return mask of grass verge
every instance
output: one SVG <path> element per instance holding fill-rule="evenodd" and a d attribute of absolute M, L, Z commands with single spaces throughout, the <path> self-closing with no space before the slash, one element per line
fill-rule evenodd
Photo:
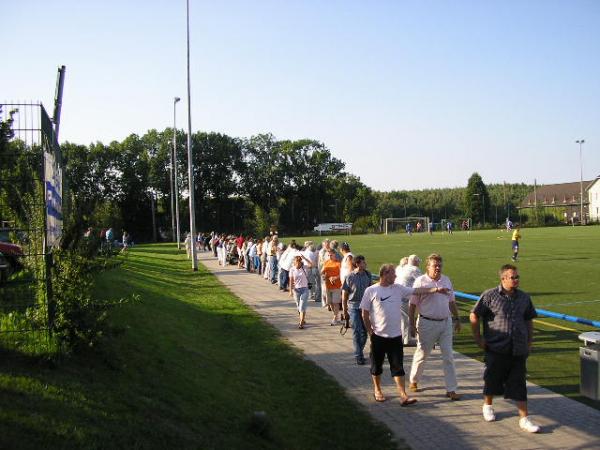
<path fill-rule="evenodd" d="M 98 275 L 96 296 L 118 298 L 137 293 L 143 302 L 112 312 L 112 320 L 125 331 L 105 348 L 56 363 L 5 352 L 0 359 L 0 448 L 280 448 L 295 449 L 318 448 L 395 448 L 404 444 L 393 441 L 386 427 L 373 421 L 364 409 L 345 396 L 341 387 L 321 369 L 308 361 L 281 339 L 277 332 L 223 287 L 213 276 L 202 269 L 192 274 L 185 259 L 171 245 L 135 247 L 121 267 Z"/>

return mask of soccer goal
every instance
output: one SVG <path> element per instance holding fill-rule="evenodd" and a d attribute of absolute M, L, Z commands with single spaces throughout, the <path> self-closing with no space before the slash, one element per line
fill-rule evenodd
<path fill-rule="evenodd" d="M 410 230 L 412 233 L 419 232 L 427 232 L 429 225 L 429 217 L 405 217 L 403 218 L 386 218 L 384 224 L 384 230 L 386 235 L 390 233 L 401 232 L 407 232 L 407 225 L 411 224 L 410 225 Z"/>

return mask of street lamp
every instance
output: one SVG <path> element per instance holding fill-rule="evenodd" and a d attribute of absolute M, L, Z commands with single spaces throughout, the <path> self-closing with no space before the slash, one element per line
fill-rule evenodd
<path fill-rule="evenodd" d="M 171 178 L 172 176 L 171 184 L 172 188 L 171 195 L 171 213 L 172 221 L 173 239 L 176 240 L 178 251 L 180 248 L 180 240 L 179 207 L 179 191 L 178 186 L 177 163 L 177 143 L 176 139 L 177 134 L 176 121 L 176 104 L 180 101 L 180 97 L 174 97 L 173 108 L 174 117 L 173 136 L 173 148 L 171 154 Z M 173 209 L 175 209 L 175 215 L 173 210 Z"/>
<path fill-rule="evenodd" d="M 585 139 L 575 140 L 575 144 L 579 144 L 580 162 L 580 224 L 582 225 L 584 224 L 583 201 L 583 176 L 582 153 L 582 146 L 585 142 Z"/>
<path fill-rule="evenodd" d="M 193 272 L 198 270 L 196 255 L 195 234 L 196 236 L 195 221 L 194 192 L 194 182 L 193 167 L 191 133 L 192 133 L 191 124 L 191 92 L 190 69 L 190 38 L 189 15 L 189 0 L 186 0 L 186 7 L 187 33 L 187 86 L 188 120 L 187 146 L 188 160 L 189 202 L 190 224 L 190 246 Z"/>

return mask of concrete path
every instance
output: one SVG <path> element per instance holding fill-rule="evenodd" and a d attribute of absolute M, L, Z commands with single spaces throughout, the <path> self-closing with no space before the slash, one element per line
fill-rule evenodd
<path fill-rule="evenodd" d="M 374 401 L 369 366 L 357 366 L 352 355 L 351 329 L 345 336 L 340 335 L 339 328 L 330 326 L 331 314 L 318 303 L 310 301 L 307 316 L 307 327 L 303 330 L 297 329 L 297 314 L 293 300 L 287 294 L 257 275 L 248 273 L 234 266 L 220 267 L 210 253 L 199 253 L 199 259 L 231 291 L 260 314 L 309 359 L 324 369 L 345 388 L 348 394 L 359 402 L 378 420 L 386 424 L 399 440 L 403 440 L 413 449 L 600 449 L 600 411 L 574 401 L 533 384 L 528 385 L 530 415 L 542 426 L 542 433 L 530 434 L 520 430 L 516 408 L 513 403 L 500 399 L 495 399 L 496 422 L 486 424 L 481 415 L 481 396 L 483 365 L 474 359 L 455 353 L 459 392 L 464 395 L 462 401 L 452 402 L 446 398 L 439 350 L 435 350 L 426 364 L 425 377 L 420 385 L 426 389 L 414 395 L 420 400 L 416 405 L 402 409 L 386 363 L 382 380 L 383 390 L 388 400 L 382 404 Z M 414 348 L 405 348 L 405 372 L 409 374 Z"/>

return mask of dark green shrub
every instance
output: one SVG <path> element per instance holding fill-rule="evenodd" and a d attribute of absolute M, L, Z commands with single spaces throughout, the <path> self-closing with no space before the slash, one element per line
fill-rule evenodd
<path fill-rule="evenodd" d="M 113 334 L 115 330 L 108 322 L 108 311 L 112 308 L 133 301 L 138 301 L 137 297 L 122 299 L 115 301 L 100 301 L 92 297 L 93 276 L 100 271 L 105 270 L 110 262 L 101 259 L 91 260 L 73 252 L 63 250 L 55 252 L 52 274 L 52 301 L 54 314 L 51 313 L 52 332 L 64 351 L 68 353 L 96 347 L 106 338 Z"/>

